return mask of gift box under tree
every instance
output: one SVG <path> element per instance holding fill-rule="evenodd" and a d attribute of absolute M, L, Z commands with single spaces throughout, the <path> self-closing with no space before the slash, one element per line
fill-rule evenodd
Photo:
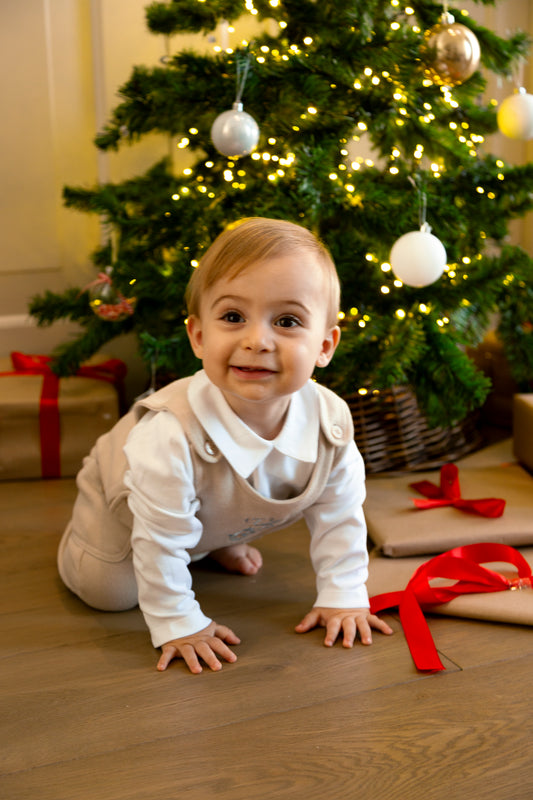
<path fill-rule="evenodd" d="M 126 364 L 116 359 L 103 360 L 95 358 L 83 365 L 75 376 L 60 379 L 51 371 L 49 357 L 28 355 L 13 352 L 10 359 L 0 359 L 0 479 L 53 478 L 75 476 L 83 460 L 99 436 L 112 427 L 119 418 L 121 385 L 126 372 Z"/>
<path fill-rule="evenodd" d="M 533 561 L 533 476 L 519 456 L 523 425 L 515 414 L 515 437 L 488 447 L 453 464 L 447 464 L 439 471 L 385 476 L 369 480 L 365 512 L 370 537 L 376 546 L 370 557 L 368 588 L 373 610 L 380 611 L 397 607 L 415 663 L 419 669 L 434 671 L 442 668 L 421 611 L 520 624 L 533 625 L 533 598 L 531 568 Z M 516 395 L 526 423 L 533 425 L 532 395 Z"/>

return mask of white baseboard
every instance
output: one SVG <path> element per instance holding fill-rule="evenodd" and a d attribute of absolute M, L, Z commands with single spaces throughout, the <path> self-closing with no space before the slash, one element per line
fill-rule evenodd
<path fill-rule="evenodd" d="M 61 320 L 48 327 L 38 327 L 35 319 L 27 314 L 16 314 L 12 315 L 0 315 L 0 357 L 8 357 L 13 350 L 39 354 L 50 354 L 52 350 L 64 341 L 73 337 L 81 329 L 76 324 L 66 320 Z"/>
<path fill-rule="evenodd" d="M 7 330 L 11 329 L 15 330 L 19 328 L 35 327 L 36 323 L 35 319 L 29 315 L 23 314 L 18 314 L 16 315 L 6 315 L 0 316 L 0 330 Z"/>

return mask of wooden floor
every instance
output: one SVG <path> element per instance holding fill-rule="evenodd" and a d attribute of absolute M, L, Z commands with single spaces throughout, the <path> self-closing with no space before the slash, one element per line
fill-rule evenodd
<path fill-rule="evenodd" d="M 257 578 L 224 575 L 204 564 L 195 567 L 195 583 L 205 610 L 233 628 L 242 638 L 237 662 L 216 673 L 189 674 L 180 661 L 160 675 L 155 669 L 156 657 L 138 610 L 117 614 L 98 613 L 85 607 L 62 586 L 55 571 L 55 551 L 75 494 L 73 480 L 0 483 L 1 552 L 0 605 L 1 688 L 0 797 L 4 800 L 175 800 L 271 800 L 278 797 L 300 800 L 453 800 L 528 799 L 533 797 L 531 686 L 533 681 L 533 630 L 526 628 L 447 618 L 431 618 L 430 625 L 447 670 L 434 676 L 416 673 L 396 618 L 387 617 L 396 631 L 393 637 L 376 636 L 373 647 L 325 649 L 320 632 L 297 636 L 292 629 L 313 601 L 313 577 L 308 564 L 306 534 L 301 527 L 265 538 L 261 545 L 266 564 Z"/>

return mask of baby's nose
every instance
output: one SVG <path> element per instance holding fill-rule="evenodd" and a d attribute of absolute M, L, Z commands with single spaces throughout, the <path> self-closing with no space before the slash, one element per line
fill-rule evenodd
<path fill-rule="evenodd" d="M 260 350 L 271 349 L 273 345 L 272 331 L 269 325 L 262 323 L 254 323 L 247 326 L 243 342 L 244 349 Z"/>

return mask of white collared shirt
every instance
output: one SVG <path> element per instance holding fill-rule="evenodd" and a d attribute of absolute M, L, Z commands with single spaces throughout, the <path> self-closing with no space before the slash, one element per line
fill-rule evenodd
<path fill-rule="evenodd" d="M 283 428 L 275 440 L 265 440 L 248 427 L 232 410 L 225 400 L 220 390 L 211 383 L 203 371 L 194 375 L 188 394 L 189 402 L 203 428 L 234 470 L 264 496 L 282 500 L 301 493 L 310 477 L 317 458 L 319 425 L 318 399 L 311 382 L 292 397 Z"/>
<path fill-rule="evenodd" d="M 199 508 L 188 441 L 177 418 L 170 411 L 147 412 L 130 434 L 125 450 L 131 468 L 124 479 L 130 490 L 129 504 L 134 516 L 132 539 L 140 605 L 156 646 L 205 628 L 211 620 L 203 614 L 192 589 L 189 551 L 201 544 L 202 526 L 196 514 Z M 301 494 L 311 476 L 317 457 L 320 419 L 317 393 L 311 380 L 292 397 L 282 431 L 273 441 L 265 440 L 248 427 L 230 408 L 220 390 L 210 382 L 203 370 L 192 378 L 188 394 L 190 405 L 203 428 L 232 468 L 264 496 L 281 500 Z M 363 461 L 353 441 L 339 454 L 321 499 L 303 514 L 311 534 L 310 553 L 317 580 L 317 598 L 314 605 L 343 608 L 368 607 L 368 597 L 365 585 L 367 577 L 366 527 L 362 507 L 365 494 Z"/>

